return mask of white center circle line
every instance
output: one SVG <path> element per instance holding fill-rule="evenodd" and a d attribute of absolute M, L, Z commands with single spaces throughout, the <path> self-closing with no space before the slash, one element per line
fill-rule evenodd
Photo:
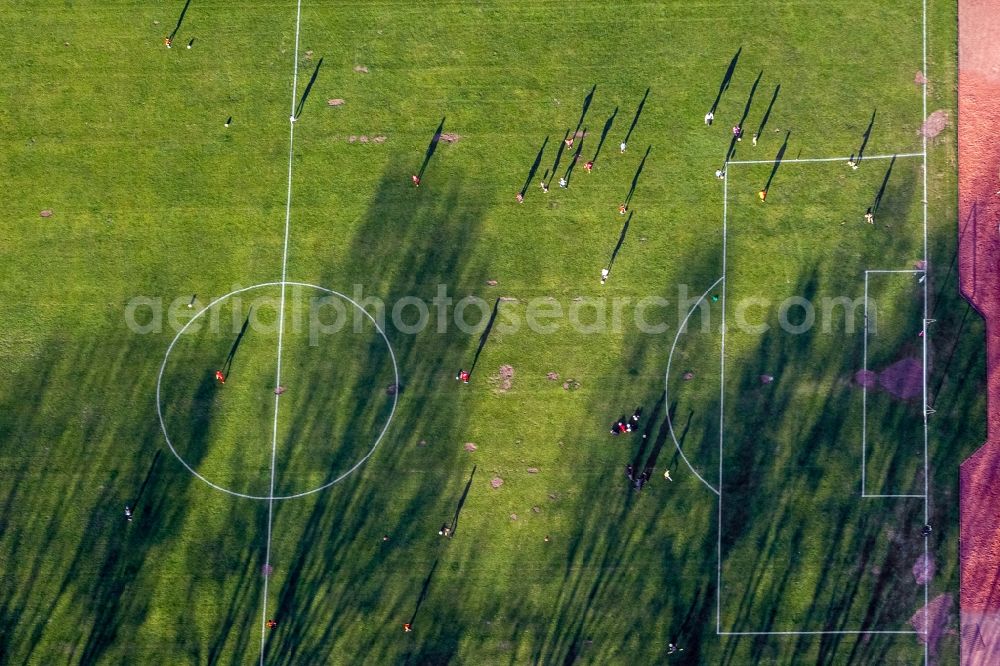
<path fill-rule="evenodd" d="M 338 483 L 354 472 L 371 457 L 383 439 L 392 421 L 397 408 L 400 382 L 398 365 L 394 350 L 386 334 L 375 318 L 353 299 L 337 291 L 308 283 L 292 281 L 276 281 L 253 285 L 236 290 L 215 299 L 199 311 L 181 327 L 167 349 L 157 377 L 156 392 L 157 413 L 162 433 L 170 450 L 180 463 L 194 476 L 214 489 L 232 496 L 255 500 L 273 501 L 299 498 L 322 491 Z M 235 491 L 213 482 L 198 472 L 180 455 L 170 438 L 163 414 L 161 387 L 164 373 L 171 354 L 176 344 L 187 330 L 196 320 L 213 307 L 237 294 L 256 289 L 277 286 L 295 286 L 314 289 L 340 298 L 348 302 L 367 317 L 383 340 L 389 352 L 394 374 L 394 385 L 398 389 L 392 393 L 392 405 L 385 423 L 368 452 L 349 469 L 327 483 L 307 491 L 286 495 L 256 495 Z"/>

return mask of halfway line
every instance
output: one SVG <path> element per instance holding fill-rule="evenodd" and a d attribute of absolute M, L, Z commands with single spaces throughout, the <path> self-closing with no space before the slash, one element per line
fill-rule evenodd
<path fill-rule="evenodd" d="M 288 253 L 290 229 L 290 219 L 294 150 L 295 107 L 297 99 L 297 76 L 299 43 L 301 16 L 301 0 L 297 0 L 294 56 L 293 67 L 293 85 L 291 97 L 291 112 L 290 119 L 288 173 L 281 281 L 281 292 L 278 322 L 277 364 L 275 385 L 276 389 L 281 385 L 281 370 Z M 262 571 L 263 579 L 263 597 L 261 623 L 260 658 L 259 663 L 263 666 L 264 662 L 267 622 L 268 585 L 271 571 L 270 560 L 272 535 L 276 455 L 279 416 L 280 394 L 276 390 L 275 395 L 268 507 L 267 537 L 264 567 Z"/>

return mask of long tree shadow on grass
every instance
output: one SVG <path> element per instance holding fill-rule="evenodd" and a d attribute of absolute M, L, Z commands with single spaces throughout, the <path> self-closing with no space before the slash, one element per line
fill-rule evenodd
<path fill-rule="evenodd" d="M 0 544 L 5 560 L 19 562 L 18 571 L 2 582 L 1 618 L 13 630 L 2 633 L 0 652 L 12 661 L 144 662 L 151 657 L 137 635 L 153 606 L 152 582 L 174 574 L 170 593 L 182 599 L 200 599 L 206 581 L 224 581 L 225 595 L 212 628 L 189 620 L 183 603 L 169 620 L 164 638 L 187 660 L 212 663 L 245 663 L 258 658 L 264 534 L 268 503 L 234 498 L 223 500 L 224 510 L 194 534 L 184 524 L 208 489 L 169 455 L 149 476 L 150 463 L 162 441 L 152 396 L 161 354 L 149 354 L 149 341 L 127 334 L 101 337 L 88 346 L 47 343 L 48 354 L 13 378 L 19 392 L 3 397 L 0 434 L 6 446 L 18 443 L 26 455 L 9 461 L 13 480 L 0 497 L 5 528 Z M 345 570 L 372 575 L 374 581 L 412 565 L 412 557 L 395 546 L 431 533 L 423 516 L 427 507 L 440 502 L 444 511 L 462 480 L 447 473 L 453 452 L 414 446 L 419 432 L 432 440 L 460 423 L 446 394 L 436 398 L 445 377 L 440 370 L 468 351 L 469 338 L 456 335 L 454 351 L 433 336 L 413 339 L 393 335 L 405 387 L 417 400 L 400 403 L 397 422 L 379 457 L 333 491 L 276 506 L 276 551 L 284 540 L 304 539 L 292 559 L 275 558 L 272 590 L 279 591 L 279 629 L 270 636 L 269 647 L 291 662 L 322 663 L 328 654 L 354 650 L 356 635 L 344 635 L 344 627 L 372 626 L 358 621 L 373 609 L 392 618 L 415 599 L 412 594 L 382 595 L 376 583 L 356 605 L 336 615 L 334 624 L 315 627 L 314 619 L 327 616 L 330 599 L 344 599 L 343 591 L 359 578 L 334 575 Z M 463 195 L 460 185 L 430 210 L 414 210 L 401 227 L 413 238 L 401 247 L 409 259 L 402 262 L 388 245 L 382 254 L 372 252 L 371 234 L 382 234 L 385 210 L 376 206 L 352 256 L 363 257 L 379 276 L 372 288 L 390 297 L 430 290 L 435 276 L 482 284 L 482 270 L 463 263 L 463 247 L 474 241 L 480 210 L 457 205 Z M 174 437 L 185 440 L 185 461 L 196 469 L 212 444 L 214 403 L 218 390 L 207 367 L 189 397 L 190 418 L 175 425 Z M 446 659 L 458 642 L 458 623 L 449 622 L 417 647 Z M 63 467 L 49 464 L 41 483 L 36 462 L 44 447 L 60 447 Z M 304 413 L 290 424 L 286 451 L 309 433 L 311 417 Z M 418 481 L 386 494 L 413 464 L 424 471 Z M 159 572 L 150 560 L 154 551 L 184 565 Z M 134 523 L 126 523 L 122 509 L 143 488 Z M 360 557 L 357 548 L 365 549 L 366 537 L 385 547 L 378 557 Z M 443 243 L 419 225 L 437 225 L 455 244 Z M 385 367 L 384 348 L 373 344 L 373 364 Z M 199 359 L 175 349 L 178 368 Z M 72 638 L 60 641 L 52 629 L 72 626 Z M 326 377 L 303 375 L 303 383 L 322 383 Z M 223 357 L 232 339 L 215 341 Z M 123 404 L 135 416 L 117 417 Z M 384 641 L 391 660 L 398 652 Z M 376 535 L 393 534 L 385 545 Z M 382 193 L 387 202 L 399 193 Z"/>
<path fill-rule="evenodd" d="M 811 543 L 818 516 L 835 527 L 822 537 L 827 547 L 806 592 L 813 600 L 802 622 L 833 628 L 850 628 L 857 622 L 896 625 L 914 609 L 911 568 L 915 544 L 921 544 L 913 507 L 906 504 L 859 513 L 851 424 L 843 418 L 856 394 L 850 379 L 859 362 L 857 350 L 830 354 L 832 341 L 816 335 L 764 337 L 740 359 L 727 359 L 732 402 L 727 401 L 726 440 L 723 575 L 743 577 L 746 586 L 723 582 L 723 629 L 777 629 L 798 572 L 787 563 L 788 554 Z M 587 500 L 570 511 L 581 519 L 568 536 L 564 571 L 543 570 L 563 578 L 557 599 L 529 601 L 510 587 L 508 597 L 480 610 L 511 616 L 510 642 L 529 645 L 533 661 L 608 660 L 624 652 L 653 655 L 653 644 L 671 640 L 682 645 L 689 660 L 733 664 L 802 659 L 823 663 L 866 663 L 892 660 L 911 653 L 894 637 L 715 637 L 715 579 L 705 557 L 715 549 L 715 497 L 697 484 L 690 495 L 672 490 L 665 503 L 655 485 L 638 494 L 627 490 L 617 465 L 573 478 L 573 490 Z M 434 624 L 417 628 L 412 642 L 399 646 L 400 628 L 421 592 L 421 576 L 435 559 L 433 548 L 463 547 L 465 537 L 444 545 L 435 533 L 439 521 L 425 518 L 429 504 L 446 508 L 452 491 L 463 479 L 445 470 L 455 469 L 453 454 L 432 448 L 408 454 L 429 456 L 420 482 L 401 483 L 408 466 L 386 450 L 374 457 L 360 475 L 311 500 L 279 505 L 276 522 L 291 533 L 280 538 L 296 544 L 291 558 L 276 561 L 281 626 L 269 639 L 268 658 L 286 663 L 322 661 L 364 645 L 372 659 L 418 663 L 454 660 L 459 640 L 471 627 L 453 598 L 458 590 L 429 589 L 425 602 Z M 461 419 L 446 408 L 451 366 L 448 355 L 438 349 L 426 365 L 420 354 L 434 348 L 406 338 L 400 355 L 415 374 L 404 373 L 405 391 L 422 398 L 446 390 L 429 404 L 404 408 L 407 444 L 442 425 L 446 433 Z M 637 335 L 626 340 L 618 372 L 598 382 L 605 387 L 592 409 L 603 410 L 607 404 L 650 404 L 661 396 L 663 339 Z M 217 660 L 239 662 L 254 658 L 252 629 L 242 629 L 260 579 L 251 575 L 238 586 L 247 596 L 234 602 L 222 626 L 238 635 L 228 640 L 247 647 L 236 653 L 216 650 Z M 954 421 L 963 415 L 963 400 L 982 406 L 975 382 L 945 381 L 940 410 Z M 718 445 L 718 434 L 698 424 L 702 414 L 718 414 L 718 403 L 697 403 L 698 417 L 684 444 L 699 452 Z M 816 295 L 821 274 L 825 285 L 841 291 L 857 281 L 852 274 L 828 284 L 832 270 L 801 274 L 796 293 Z M 387 294 L 429 293 L 427 286 L 391 277 L 382 283 Z M 791 448 L 781 459 L 765 446 L 753 446 L 759 436 L 815 445 Z M 903 409 L 883 415 L 885 431 L 894 431 L 913 416 Z M 478 281 L 482 274 L 478 268 L 448 263 L 446 252 L 444 269 Z M 954 526 L 943 521 L 934 528 L 943 545 L 954 542 Z M 811 409 L 802 409 L 801 388 L 810 385 L 828 387 L 810 398 Z M 413 571 L 409 586 L 391 585 L 391 571 Z M 972 425 L 945 435 L 968 448 Z M 942 339 L 958 330 L 957 319 L 942 315 Z M 831 502 L 828 509 L 814 512 L 802 497 Z M 571 426 L 564 437 L 585 440 L 591 435 Z M 982 371 L 974 360 L 957 366 L 973 373 Z M 313 618 L 330 616 L 333 622 L 314 627 Z M 393 262 L 391 250 L 382 249 L 384 266 Z M 762 385 L 761 374 L 774 374 L 775 382 Z M 695 406 L 681 397 L 680 414 Z M 951 564 L 947 579 L 954 586 L 956 568 Z M 816 368 L 816 358 L 833 359 Z M 428 263 L 430 277 L 441 275 Z M 302 436 L 289 435 L 289 447 Z M 678 516 L 688 518 L 678 530 Z"/>
<path fill-rule="evenodd" d="M 401 409 L 396 451 L 376 454 L 357 479 L 351 477 L 321 498 L 279 505 L 275 521 L 286 526 L 302 523 L 283 539 L 295 544 L 289 559 L 275 563 L 288 574 L 274 580 L 280 587 L 278 612 L 285 619 L 268 641 L 267 660 L 282 663 L 318 663 L 365 646 L 367 659 L 411 663 L 443 663 L 454 659 L 460 638 L 470 629 L 469 619 L 460 615 L 461 590 L 431 589 L 423 605 L 434 614 L 433 623 L 421 621 L 401 644 L 398 638 L 420 588 L 419 572 L 429 566 L 435 549 L 459 550 L 474 558 L 473 533 L 443 541 L 436 534 L 439 513 L 426 510 L 454 496 L 448 486 L 465 480 L 447 470 L 456 469 L 454 451 L 413 445 L 417 437 L 462 429 L 463 416 L 449 407 L 451 391 L 462 388 L 451 379 L 447 337 L 418 335 L 398 342 L 405 386 L 402 395 L 415 401 Z M 611 514 L 592 511 L 568 539 L 569 558 L 559 599 L 549 600 L 557 611 L 556 620 L 537 623 L 554 609 L 548 602 L 539 607 L 521 605 L 514 587 L 511 598 L 486 601 L 480 613 L 514 613 L 513 635 L 525 626 L 552 627 L 553 634 L 518 638 L 537 642 L 536 653 L 548 661 L 560 661 L 584 648 L 587 606 L 604 606 L 613 600 L 608 595 L 623 574 L 612 565 L 621 557 L 620 544 L 635 542 L 643 531 L 653 529 L 645 515 L 629 518 L 637 496 L 619 483 L 620 465 L 606 471 L 615 478 Z M 429 293 L 430 278 L 482 280 L 482 268 L 462 265 L 463 245 L 474 240 L 476 217 L 458 218 L 448 211 L 461 210 L 446 200 L 430 211 L 414 211 L 417 220 L 400 228 L 420 227 L 419 220 L 426 214 L 460 240 L 444 247 L 418 234 L 399 246 L 428 244 L 425 252 L 410 250 L 398 273 L 373 271 L 386 294 Z M 621 404 L 653 404 L 661 398 L 662 378 L 651 379 L 638 390 L 615 381 Z M 650 350 L 662 354 L 658 338 L 635 339 L 624 365 L 636 369 L 645 367 Z M 591 500 L 609 493 L 603 475 L 581 478 L 578 490 Z M 641 599 L 659 609 L 666 601 L 651 588 L 641 585 Z M 389 247 L 368 269 L 392 265 L 397 259 Z M 373 207 L 371 229 L 381 229 L 387 216 Z M 704 550 L 715 536 L 706 532 L 705 543 L 695 543 L 689 554 Z M 402 572 L 411 572 L 408 585 L 390 584 Z M 335 608 L 330 622 L 315 626 L 309 617 L 331 617 L 330 608 Z M 404 473 L 415 464 L 423 471 L 423 480 Z M 456 347 L 468 348 L 475 338 L 455 338 Z M 367 231 L 358 234 L 358 244 L 367 245 Z M 385 187 L 394 188 L 395 178 L 389 177 Z M 301 436 L 289 436 L 289 446 Z M 665 566 L 681 564 L 671 558 Z"/>
<path fill-rule="evenodd" d="M 849 354 L 821 351 L 836 341 L 812 335 L 789 336 L 776 333 L 762 337 L 757 360 L 744 366 L 734 407 L 727 407 L 727 454 L 724 489 L 723 553 L 757 552 L 739 572 L 739 579 L 749 581 L 740 595 L 724 592 L 723 628 L 732 631 L 910 629 L 908 619 L 923 603 L 923 587 L 914 581 L 914 566 L 923 553 L 921 499 L 859 499 L 858 388 L 852 378 L 860 363 L 857 338 Z M 777 660 L 793 654 L 821 663 L 884 663 L 923 653 L 918 643 L 878 635 L 812 637 L 803 635 L 785 641 L 767 636 L 728 638 L 722 663 Z M 903 402 L 898 407 L 868 414 L 875 433 L 907 433 L 923 416 Z M 805 565 L 786 558 L 817 538 L 801 531 L 819 516 L 831 527 L 822 536 L 825 550 L 820 561 Z M 786 606 L 803 592 L 790 584 L 811 572 L 819 572 L 804 597 L 811 600 L 799 627 L 788 626 Z M 885 344 L 909 352 L 913 330 L 901 327 Z M 931 447 L 933 451 L 969 448 L 961 433 L 946 433 L 947 441 Z M 779 438 L 778 432 L 791 433 L 792 450 L 774 450 L 762 443 Z M 804 275 L 797 293 L 814 294 L 821 274 Z M 890 480 L 898 472 L 913 481 L 921 482 L 922 470 L 908 463 L 905 470 L 889 469 Z M 808 408 L 802 398 L 802 386 L 829 387 L 815 394 Z M 904 436 L 898 444 L 902 453 L 893 465 L 902 468 L 910 438 Z M 773 384 L 762 385 L 759 376 L 782 369 Z M 953 541 L 956 523 L 941 525 Z M 884 437 L 876 439 L 884 448 L 893 440 Z M 961 308 L 952 309 L 952 320 L 960 318 Z M 788 459 L 788 467 L 774 464 L 780 459 Z M 779 494 L 764 492 L 762 488 L 778 488 Z M 759 516 L 769 516 L 762 529 Z M 828 359 L 818 366 L 815 358 Z"/>
<path fill-rule="evenodd" d="M 637 494 L 621 476 L 622 467 L 638 458 L 639 432 L 612 439 L 615 449 L 623 447 L 615 463 L 572 476 L 571 487 L 551 489 L 557 498 L 570 493 L 575 499 L 559 510 L 573 516 L 574 526 L 559 538 L 564 543 L 552 562 L 536 574 L 561 581 L 557 597 L 524 603 L 511 613 L 517 618 L 509 633 L 511 641 L 530 644 L 530 652 L 520 654 L 530 663 L 573 663 L 579 659 L 601 663 L 622 658 L 624 644 L 636 659 L 652 662 L 662 659 L 667 639 L 686 626 L 686 657 L 697 659 L 703 631 L 709 631 L 709 598 L 686 586 L 668 585 L 672 591 L 665 595 L 662 581 L 677 580 L 698 569 L 696 553 L 705 552 L 714 541 L 710 510 L 706 511 L 707 524 L 690 525 L 669 549 L 662 546 L 673 530 L 663 531 L 663 520 L 686 514 L 690 506 L 714 507 L 709 493 L 693 497 L 670 493 L 665 480 L 653 478 L 642 492 Z M 584 451 L 593 446 L 608 446 L 605 422 L 616 417 L 622 409 L 639 404 L 646 405 L 640 430 L 652 433 L 639 464 L 660 464 L 654 458 L 668 435 L 663 421 L 663 370 L 669 345 L 664 346 L 665 336 L 649 335 L 630 330 L 621 346 L 624 351 L 612 375 L 592 379 L 602 388 L 587 410 L 602 416 L 589 433 L 569 424 L 560 439 L 577 442 Z M 710 267 L 718 248 L 711 245 L 697 250 L 691 261 Z M 656 629 L 647 621 L 656 617 Z M 522 577 L 531 570 L 521 566 Z M 670 632 L 652 637 L 649 632 Z"/>
<path fill-rule="evenodd" d="M 16 571 L 2 582 L 0 615 L 9 628 L 0 640 L 0 652 L 11 661 L 93 663 L 105 660 L 122 662 L 147 660 L 136 635 L 151 609 L 150 579 L 160 559 L 153 554 L 176 538 L 190 509 L 196 480 L 171 457 L 154 465 L 163 442 L 152 399 L 156 357 L 148 353 L 149 340 L 126 332 L 113 332 L 84 344 L 69 345 L 53 339 L 43 360 L 17 377 L 19 395 L 4 398 L 0 435 L 6 446 L 18 442 L 24 454 L 11 473 L 15 483 L 5 484 L 2 507 L 5 528 L 0 547 L 4 559 L 20 563 Z M 201 403 L 183 435 L 190 439 L 188 463 L 197 466 L 212 434 L 211 415 L 215 389 L 207 370 L 195 401 Z M 36 457 L 52 447 L 59 451 L 40 474 Z M 199 557 L 199 568 L 203 574 L 219 575 L 212 560 Z M 136 501 L 134 522 L 126 522 L 123 512 L 124 503 Z M 175 584 L 190 591 L 193 579 L 187 572 Z M 238 523 L 236 502 L 227 505 L 234 513 L 226 517 Z M 59 626 L 72 627 L 71 636 L 60 638 Z M 220 536 L 206 529 L 203 535 L 207 541 Z M 221 568 L 230 573 L 231 561 Z"/>
<path fill-rule="evenodd" d="M 465 389 L 451 378 L 458 362 L 476 341 L 451 326 L 439 333 L 433 323 L 417 333 L 406 333 L 389 324 L 386 330 L 395 349 L 402 384 L 396 414 L 383 443 L 363 467 L 330 489 L 301 500 L 282 502 L 275 511 L 275 524 L 284 525 L 282 540 L 293 547 L 278 550 L 276 569 L 277 613 L 284 619 L 267 641 L 266 660 L 278 664 L 325 663 L 366 646 L 366 658 L 376 662 L 449 660 L 457 647 L 462 628 L 456 617 L 442 620 L 439 613 L 451 614 L 449 608 L 438 605 L 434 622 L 418 622 L 405 643 L 395 640 L 412 609 L 428 554 L 452 543 L 437 536 L 440 514 L 453 509 L 454 489 L 467 480 L 454 473 L 456 450 L 440 447 L 446 434 L 462 428 L 466 417 L 452 407 L 452 392 Z M 432 300 L 440 283 L 456 294 L 460 284 L 485 284 L 485 268 L 469 262 L 467 248 L 475 243 L 483 213 L 460 179 L 433 199 L 422 199 L 418 205 L 400 198 L 398 173 L 387 173 L 373 196 L 373 201 L 347 256 L 358 257 L 356 266 L 331 268 L 326 280 L 333 284 L 345 274 L 366 276 L 366 290 L 391 304 L 406 296 Z M 307 367 L 299 380 L 315 387 L 307 409 L 293 411 L 280 448 L 293 452 L 314 436 L 339 394 L 358 395 L 358 408 L 346 414 L 342 433 L 371 433 L 372 412 L 367 395 L 384 405 L 384 385 L 370 385 L 369 377 L 384 377 L 391 360 L 378 339 L 359 353 L 365 371 L 330 381 L 328 366 Z M 294 452 L 279 463 L 278 477 L 287 480 L 316 465 Z M 394 243 L 372 243 L 387 233 Z M 252 648 L 239 658 L 253 658 Z M 438 593 L 431 588 L 427 604 Z M 317 625 L 317 617 L 331 619 Z M 411 583 L 400 584 L 400 575 Z"/>
<path fill-rule="evenodd" d="M 909 629 L 909 616 L 923 604 L 923 587 L 914 581 L 913 566 L 923 551 L 922 501 L 859 498 L 858 389 L 852 378 L 860 363 L 860 337 L 854 334 L 845 350 L 845 330 L 794 335 L 775 330 L 738 358 L 727 358 L 728 390 L 724 473 L 722 629 L 726 631 L 796 631 L 799 626 L 787 626 L 789 604 L 796 597 L 810 600 L 800 624 L 803 629 Z M 629 496 L 616 465 L 607 477 L 578 476 L 587 502 L 569 548 L 561 592 L 544 636 L 530 632 L 533 623 L 547 624 L 544 607 L 521 608 L 522 618 L 510 635 L 533 643 L 532 661 L 548 663 L 608 659 L 637 635 L 639 642 L 659 639 L 642 620 L 627 617 L 631 607 L 640 608 L 663 624 L 678 623 L 667 637 L 684 646 L 686 660 L 731 664 L 804 661 L 823 663 L 883 663 L 923 654 L 918 640 L 888 635 L 715 636 L 715 568 L 705 566 L 705 553 L 715 552 L 715 526 L 709 510 L 705 525 L 684 524 L 684 537 L 677 535 L 659 562 L 643 558 L 643 543 L 661 544 L 663 531 L 633 523 L 650 491 Z M 856 277 L 824 267 L 805 267 L 794 292 L 813 299 L 828 289 L 838 294 L 856 286 Z M 918 415 L 903 404 L 873 416 L 882 432 L 903 432 Z M 954 435 L 941 429 L 942 441 L 931 448 L 956 459 L 955 448 L 968 450 L 977 440 L 962 429 Z M 654 356 L 650 346 L 634 338 L 625 346 L 632 352 L 620 367 L 646 367 Z M 609 377 L 600 404 L 637 401 L 634 385 L 624 392 Z M 789 556 L 810 547 L 820 533 L 823 549 L 799 563 Z M 662 508 L 668 523 L 677 521 L 679 498 L 669 498 Z M 886 343 L 906 348 L 912 331 L 900 330 Z M 982 402 L 973 383 L 963 393 L 982 414 Z M 941 524 L 943 539 L 954 545 L 956 523 Z M 764 441 L 784 441 L 792 446 L 777 452 Z M 957 399 L 945 408 L 953 419 L 961 412 Z M 709 401 L 697 410 L 718 413 L 719 404 Z M 897 247 L 893 253 L 908 257 L 914 248 Z M 962 309 L 955 307 L 951 325 L 956 328 Z M 960 381 L 951 380 L 952 391 L 962 391 Z M 977 373 L 981 378 L 981 360 L 972 360 Z M 646 585 L 646 580 L 667 581 L 666 585 Z M 580 439 L 586 436 L 573 431 L 566 435 Z M 954 572 L 947 583 L 954 592 Z M 605 485 L 620 489 L 619 497 Z"/>
<path fill-rule="evenodd" d="M 732 493 L 724 509 L 723 575 L 744 577 L 746 587 L 723 583 L 723 629 L 784 629 L 777 624 L 797 573 L 787 562 L 789 551 L 810 544 L 818 517 L 835 527 L 822 539 L 829 546 L 806 593 L 814 600 L 802 621 L 838 629 L 858 622 L 897 623 L 911 613 L 914 591 L 909 567 L 920 532 L 911 506 L 879 509 L 859 521 L 856 477 L 857 461 L 844 413 L 852 399 L 851 377 L 858 364 L 857 350 L 835 353 L 834 361 L 815 367 L 833 341 L 814 335 L 763 338 L 740 359 L 728 358 L 729 384 L 740 398 L 727 403 L 725 493 Z M 430 589 L 425 601 L 434 625 L 417 627 L 412 642 L 400 644 L 401 628 L 421 591 L 421 577 L 436 558 L 434 548 L 463 548 L 467 536 L 446 544 L 436 536 L 437 514 L 427 506 L 447 507 L 461 479 L 453 453 L 435 448 L 432 434 L 460 429 L 462 417 L 449 408 L 453 355 L 438 338 L 395 338 L 402 359 L 404 390 L 427 404 L 401 403 L 402 442 L 379 451 L 358 474 L 319 497 L 277 505 L 276 524 L 289 531 L 279 539 L 294 544 L 290 557 L 275 561 L 280 627 L 269 639 L 267 660 L 285 663 L 323 662 L 364 645 L 371 660 L 422 663 L 455 660 L 460 638 L 471 629 L 453 590 Z M 586 499 L 566 506 L 580 521 L 565 538 L 565 554 L 537 574 L 562 578 L 556 599 L 530 600 L 511 586 L 506 599 L 486 604 L 483 613 L 502 612 L 510 619 L 510 641 L 527 647 L 534 663 L 616 659 L 625 652 L 649 656 L 668 639 L 683 645 L 688 660 L 735 664 L 801 659 L 831 663 L 868 663 L 907 654 L 894 637 L 716 637 L 714 569 L 705 560 L 716 548 L 715 498 L 697 483 L 685 494 L 676 483 L 633 494 L 621 480 L 621 464 L 573 476 L 572 493 Z M 661 396 L 665 338 L 634 334 L 626 339 L 617 372 L 597 381 L 605 388 L 590 409 L 603 412 L 608 404 L 652 404 Z M 427 248 L 432 255 L 425 264 L 419 252 L 400 270 L 424 269 L 423 282 L 403 273 L 380 278 L 384 294 L 430 293 L 427 280 L 455 274 L 481 283 L 482 267 L 464 265 L 459 254 Z M 684 445 L 701 452 L 718 445 L 718 434 L 699 424 L 702 414 L 719 414 L 712 400 L 695 405 L 682 397 L 678 412 L 694 409 L 698 415 Z M 941 410 L 955 420 L 962 412 L 962 399 L 981 406 L 974 382 L 946 381 Z M 793 448 L 777 460 L 767 447 L 753 445 L 758 433 L 793 442 L 816 442 L 816 446 Z M 219 662 L 254 659 L 253 641 L 238 635 L 239 653 L 217 652 Z M 812 409 L 790 409 L 806 385 L 829 387 L 811 398 Z M 815 295 L 820 273 L 801 275 L 796 292 Z M 888 432 L 910 417 L 905 410 L 885 414 Z M 575 441 L 603 438 L 570 426 L 563 437 Z M 391 249 L 381 248 L 374 267 L 390 267 L 395 259 Z M 947 543 L 954 539 L 954 526 L 935 525 L 935 537 Z M 801 503 L 804 496 L 833 503 L 819 513 Z M 245 613 L 237 610 L 222 626 L 238 632 Z M 251 576 L 241 605 L 250 605 L 259 578 Z M 306 422 L 290 431 L 287 444 L 292 446 L 310 426 Z M 406 586 L 390 584 L 398 571 L 413 571 Z M 692 265 L 707 261 L 718 248 L 706 248 L 703 256 L 691 256 Z M 968 449 L 969 425 L 953 436 Z M 444 229 L 469 243 L 454 222 Z M 369 233 L 383 229 L 373 212 Z M 432 444 L 422 449 L 414 441 L 426 435 Z M 761 384 L 761 374 L 775 374 L 774 383 Z M 414 212 L 436 220 L 448 213 Z M 368 234 L 358 234 L 359 245 L 370 245 Z M 474 339 L 453 340 L 467 350 Z M 755 556 L 730 559 L 747 548 Z M 845 274 L 838 289 L 857 277 Z M 315 618 L 333 618 L 316 627 Z M 553 488 L 560 497 L 568 488 Z"/>

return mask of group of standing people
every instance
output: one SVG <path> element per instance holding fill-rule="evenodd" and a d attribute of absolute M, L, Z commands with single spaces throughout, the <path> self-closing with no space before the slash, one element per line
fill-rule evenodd
<path fill-rule="evenodd" d="M 648 482 L 651 476 L 651 472 L 649 469 L 645 469 L 641 474 L 635 475 L 633 464 L 627 464 L 625 470 L 626 478 L 631 482 L 633 487 L 636 491 L 640 491 L 644 485 Z"/>
<path fill-rule="evenodd" d="M 624 416 L 617 420 L 610 430 L 610 435 L 628 434 L 632 432 L 638 425 L 642 412 L 641 408 L 637 408 L 631 417 L 626 418 Z"/>
<path fill-rule="evenodd" d="M 627 418 L 623 416 L 616 421 L 610 430 L 610 434 L 614 436 L 631 433 L 638 429 L 638 425 L 641 419 L 642 413 L 642 408 L 640 407 L 635 410 L 631 416 Z M 633 464 L 627 464 L 625 467 L 625 475 L 634 489 L 638 492 L 649 481 L 652 471 L 652 466 L 648 465 L 641 473 L 637 474 Z M 664 479 L 668 481 L 673 481 L 668 468 L 664 472 Z M 646 440 L 647 435 L 643 434 L 641 439 Z"/>

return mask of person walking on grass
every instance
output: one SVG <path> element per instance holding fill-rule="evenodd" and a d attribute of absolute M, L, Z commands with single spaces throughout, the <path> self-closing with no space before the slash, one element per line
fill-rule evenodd
<path fill-rule="evenodd" d="M 460 369 L 456 375 L 455 379 L 464 383 L 468 384 L 470 380 L 470 373 L 464 369 Z"/>
<path fill-rule="evenodd" d="M 711 110 L 705 115 L 704 120 L 704 122 L 706 126 L 711 126 L 714 119 L 714 114 Z"/>
<path fill-rule="evenodd" d="M 627 211 L 627 205 L 623 203 L 619 205 L 618 211 L 620 215 L 625 215 Z"/>
<path fill-rule="evenodd" d="M 587 161 L 584 166 L 585 170 L 587 173 L 591 173 L 594 165 L 594 161 Z"/>
<path fill-rule="evenodd" d="M 561 188 L 565 188 L 568 186 L 568 182 L 565 177 L 560 177 L 559 181 L 559 185 Z"/>
<path fill-rule="evenodd" d="M 735 125 L 732 129 L 733 137 L 738 141 L 742 141 L 742 130 L 739 125 Z"/>
<path fill-rule="evenodd" d="M 865 222 L 869 224 L 874 225 L 874 217 L 872 212 L 870 208 L 869 208 L 864 215 Z"/>
<path fill-rule="evenodd" d="M 172 38 L 168 36 L 164 40 L 165 47 L 169 49 L 172 48 Z"/>
<path fill-rule="evenodd" d="M 669 469 L 664 470 L 664 479 L 672 482 L 672 477 L 671 477 Z"/>
<path fill-rule="evenodd" d="M 522 192 L 521 194 L 520 192 L 516 194 L 516 201 L 519 203 L 523 203 L 524 198 Z"/>
<path fill-rule="evenodd" d="M 766 189 L 761 189 L 757 194 L 757 195 L 759 199 L 762 203 L 766 201 L 767 191 Z"/>
<path fill-rule="evenodd" d="M 131 508 L 127 505 L 125 505 L 124 513 L 127 521 L 132 523 L 133 519 L 133 512 Z"/>
<path fill-rule="evenodd" d="M 419 176 L 415 174 L 411 176 L 411 180 L 413 184 L 415 187 L 419 187 L 421 182 L 421 180 Z"/>
<path fill-rule="evenodd" d="M 620 144 L 620 153 L 623 154 L 626 152 L 627 146 L 626 142 L 623 140 Z"/>
<path fill-rule="evenodd" d="M 221 384 L 225 384 L 226 378 L 224 374 L 221 370 L 216 370 L 215 373 L 215 379 Z"/>

